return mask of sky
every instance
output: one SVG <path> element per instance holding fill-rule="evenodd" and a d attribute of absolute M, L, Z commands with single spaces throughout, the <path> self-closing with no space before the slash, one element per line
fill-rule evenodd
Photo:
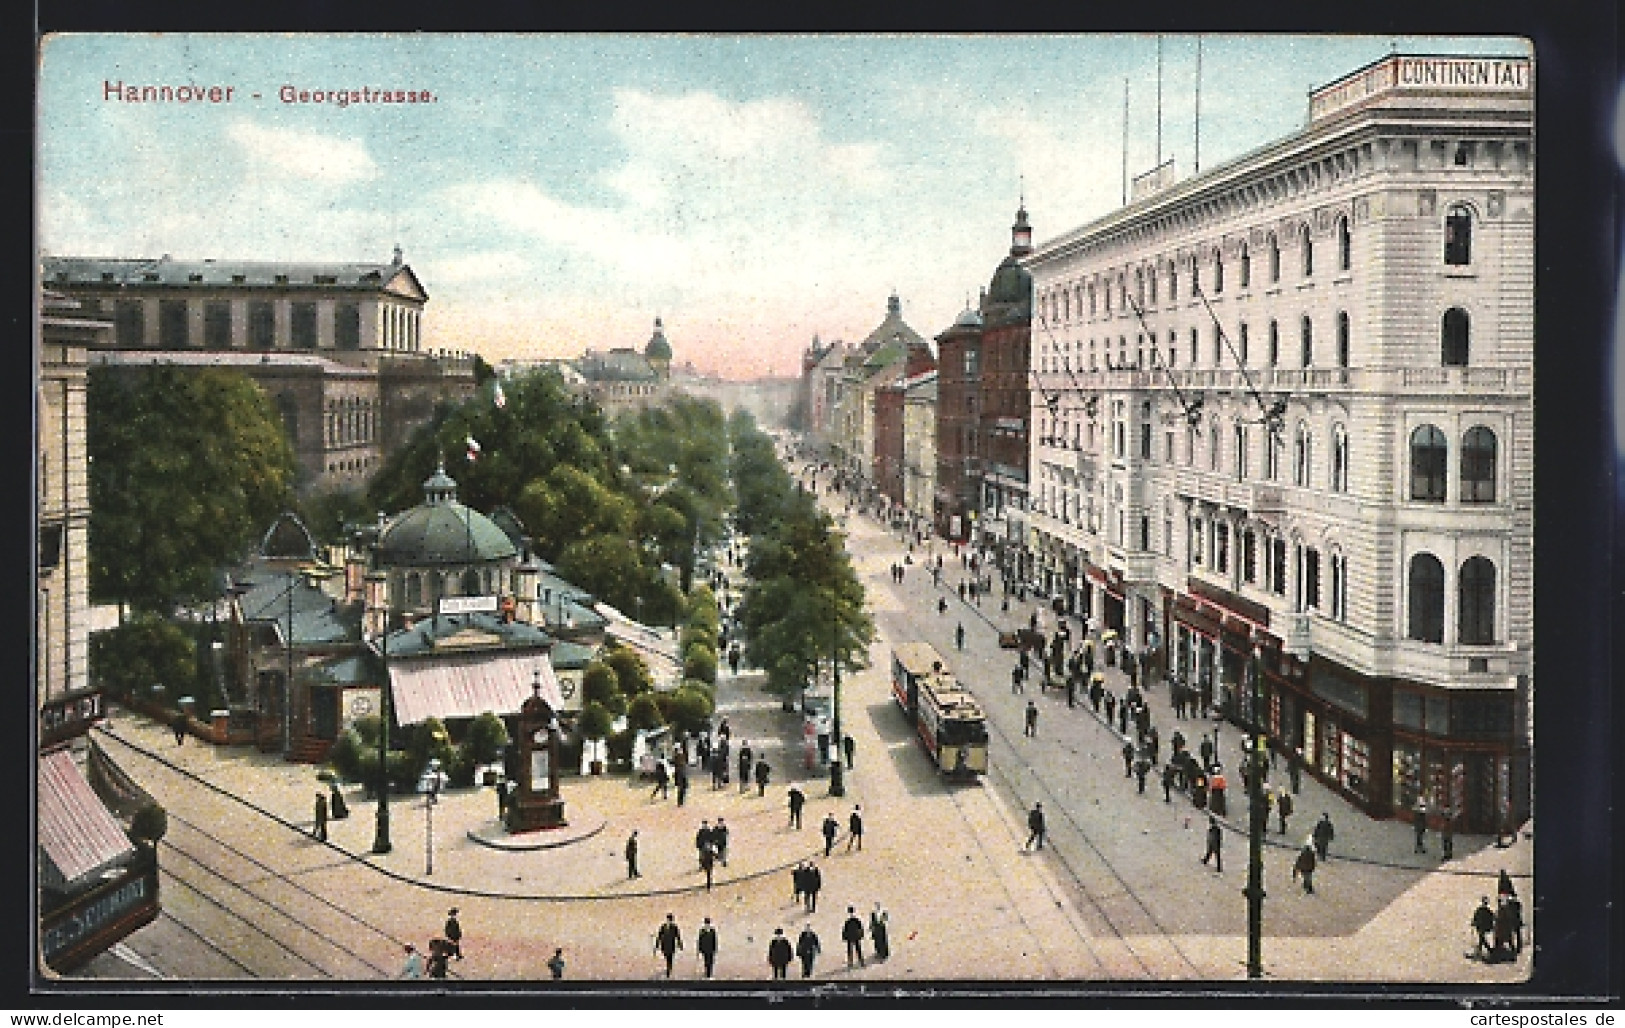
<path fill-rule="evenodd" d="M 812 338 L 858 342 L 879 324 L 895 291 L 907 323 L 929 339 L 943 331 L 986 284 L 1009 249 L 1015 210 L 1024 202 L 1039 244 L 1120 207 L 1125 156 L 1131 178 L 1171 158 L 1181 179 L 1301 129 L 1310 91 L 1389 53 L 1528 54 L 1515 38 L 1344 36 L 1161 36 L 1160 134 L 1157 35 L 901 36 L 79 34 L 47 37 L 38 60 L 37 245 L 48 255 L 386 262 L 397 244 L 430 296 L 423 318 L 425 347 L 479 352 L 489 360 L 578 356 L 584 349 L 645 345 L 659 316 L 679 363 L 731 378 L 794 374 Z M 228 102 L 129 103 L 115 98 L 118 85 L 232 87 Z M 415 90 L 433 95 L 429 103 L 286 102 L 292 91 Z"/>

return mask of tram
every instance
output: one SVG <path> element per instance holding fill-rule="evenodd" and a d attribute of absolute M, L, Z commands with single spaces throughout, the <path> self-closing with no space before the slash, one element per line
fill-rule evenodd
<path fill-rule="evenodd" d="M 988 771 L 988 735 L 985 717 L 974 697 L 954 677 L 939 653 L 926 642 L 900 644 L 893 652 L 892 685 L 894 698 L 916 729 L 917 734 L 940 774 L 957 778 L 973 778 Z"/>

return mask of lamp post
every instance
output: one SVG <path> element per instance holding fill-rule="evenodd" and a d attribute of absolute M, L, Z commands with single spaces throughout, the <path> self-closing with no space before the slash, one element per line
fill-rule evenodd
<path fill-rule="evenodd" d="M 387 657 L 389 618 L 387 603 L 382 612 L 382 619 L 379 629 L 380 653 L 383 669 L 380 703 L 380 733 L 375 834 L 371 852 L 376 855 L 388 854 L 392 849 L 390 833 L 388 760 L 390 725 L 392 719 L 391 698 L 391 687 Z M 374 581 L 378 590 L 384 587 L 380 578 Z"/>
<path fill-rule="evenodd" d="M 433 875 L 433 845 L 434 841 L 433 822 L 433 811 L 437 803 L 444 777 L 440 769 L 442 764 L 438 758 L 431 758 L 425 771 L 419 782 L 419 791 L 425 793 L 426 834 L 425 838 L 426 856 L 426 875 Z"/>
<path fill-rule="evenodd" d="M 829 795 L 833 797 L 844 797 L 844 787 L 843 740 L 841 718 L 841 687 L 839 649 L 838 645 L 839 627 L 835 597 L 831 592 L 831 603 L 833 712 L 831 765 L 829 789 Z"/>
<path fill-rule="evenodd" d="M 1266 895 L 1263 888 L 1262 845 L 1267 815 L 1263 799 L 1263 776 L 1267 763 L 1267 741 L 1263 731 L 1261 657 L 1260 648 L 1255 645 L 1248 666 L 1251 709 L 1249 720 L 1252 734 L 1252 744 L 1248 752 L 1249 842 L 1248 880 L 1244 893 L 1248 902 L 1247 976 L 1251 979 L 1261 978 L 1263 973 L 1261 947 L 1263 901 Z"/>

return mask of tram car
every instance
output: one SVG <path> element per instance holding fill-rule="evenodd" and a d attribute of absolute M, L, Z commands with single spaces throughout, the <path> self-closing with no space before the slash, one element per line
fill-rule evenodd
<path fill-rule="evenodd" d="M 901 644 L 893 651 L 892 682 L 894 698 L 915 728 L 919 739 L 941 774 L 954 778 L 974 778 L 988 771 L 988 735 L 985 717 L 974 697 L 954 677 L 939 653 L 926 642 Z"/>

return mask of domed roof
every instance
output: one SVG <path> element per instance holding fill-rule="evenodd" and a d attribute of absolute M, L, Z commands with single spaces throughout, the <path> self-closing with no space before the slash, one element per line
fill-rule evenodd
<path fill-rule="evenodd" d="M 379 538 L 376 551 L 378 560 L 384 566 L 413 566 L 464 565 L 492 562 L 517 556 L 517 549 L 504 531 L 484 515 L 456 502 L 455 483 L 440 466 L 424 484 L 426 498 L 424 503 L 399 515 L 387 525 Z"/>
<path fill-rule="evenodd" d="M 968 307 L 957 316 L 954 323 L 954 327 L 967 327 L 978 328 L 983 326 L 983 318 L 974 308 Z"/>
<path fill-rule="evenodd" d="M 1013 304 L 1030 305 L 1032 290 L 1032 275 L 1018 261 L 1015 256 L 1008 256 L 1001 263 L 995 272 L 987 293 L 986 302 L 996 304 Z"/>
<path fill-rule="evenodd" d="M 645 358 L 652 360 L 658 360 L 671 361 L 673 356 L 672 349 L 664 334 L 661 318 L 656 317 L 655 322 L 654 332 L 647 344 L 644 353 Z"/>

